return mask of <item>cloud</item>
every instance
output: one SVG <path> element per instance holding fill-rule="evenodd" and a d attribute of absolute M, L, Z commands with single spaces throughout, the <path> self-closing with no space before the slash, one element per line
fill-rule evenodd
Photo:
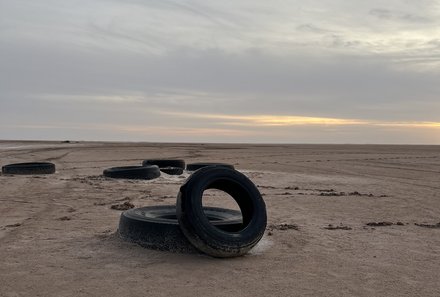
<path fill-rule="evenodd" d="M 303 32 L 307 32 L 318 33 L 318 34 L 323 33 L 327 33 L 332 32 L 328 30 L 323 28 L 317 27 L 316 25 L 312 24 L 308 23 L 310 24 L 302 24 L 296 27 L 296 30 Z"/>
<path fill-rule="evenodd" d="M 440 32 L 439 1 L 405 1 L 401 0 L 357 2 L 337 0 L 330 2 L 312 0 L 305 3 L 299 0 L 270 2 L 242 0 L 232 2 L 210 1 L 97 1 L 57 2 L 45 0 L 34 2 L 17 0 L 2 3 L 0 17 L 0 125 L 17 124 L 40 127 L 67 122 L 69 127 L 77 127 L 78 118 L 92 127 L 115 125 L 119 127 L 132 127 L 131 135 L 144 135 L 136 127 L 155 127 L 165 135 L 171 126 L 207 134 L 211 131 L 228 134 L 238 130 L 252 136 L 252 126 L 263 126 L 268 129 L 263 136 L 271 140 L 288 138 L 269 129 L 277 126 L 280 132 L 290 136 L 288 128 L 315 129 L 318 136 L 320 126 L 330 126 L 334 129 L 394 129 L 415 128 L 434 129 L 439 119 Z M 163 118 L 157 111 L 198 115 L 191 117 L 179 116 Z M 223 118 L 207 118 L 203 115 L 222 115 Z"/>
<path fill-rule="evenodd" d="M 368 56 L 364 57 L 348 56 L 303 56 L 294 54 L 285 56 L 273 55 L 256 52 L 246 52 L 242 54 L 230 54 L 218 50 L 196 51 L 177 51 L 165 56 L 153 57 L 113 53 L 87 54 L 66 49 L 49 49 L 36 47 L 18 50 L 11 46 L 4 46 L 0 52 L 4 53 L 3 57 L 13 55 L 16 59 L 3 59 L 0 77 L 1 101 L 15 99 L 35 102 L 43 97 L 93 101 L 110 100 L 136 104 L 155 109 L 168 108 L 186 111 L 255 114 L 262 111 L 273 114 L 281 114 L 290 109 L 296 113 L 317 117 L 350 117 L 365 119 L 424 120 L 438 121 L 440 87 L 437 83 L 439 72 L 413 71 L 411 67 L 384 57 Z"/>
<path fill-rule="evenodd" d="M 300 0 L 267 2 L 263 1 L 238 1 L 225 3 L 213 1 L 186 1 L 182 2 L 170 1 L 97 1 L 93 2 L 82 0 L 75 2 L 56 3 L 44 0 L 31 4 L 22 0 L 4 3 L 0 14 L 3 25 L 2 35 L 11 42 L 17 41 L 53 45 L 65 44 L 70 46 L 107 51 L 110 47 L 114 50 L 158 55 L 184 48 L 203 50 L 214 48 L 230 53 L 237 53 L 255 48 L 272 53 L 306 52 L 315 51 L 324 53 L 330 50 L 347 51 L 347 47 L 340 44 L 356 44 L 349 48 L 357 53 L 388 52 L 390 48 L 402 52 L 409 48 L 402 46 L 410 33 L 419 42 L 412 47 L 413 50 L 422 42 L 438 34 L 437 28 L 440 21 L 438 17 L 438 3 L 431 1 L 412 2 L 399 0 L 387 1 L 386 5 L 381 1 L 358 2 L 354 3 L 340 0 L 327 3 L 320 1 L 309 1 L 306 5 Z M 344 43 L 333 42 L 330 34 L 336 34 Z M 393 21 L 386 23 L 377 21 L 377 17 Z M 400 36 L 396 32 L 405 34 Z"/>
<path fill-rule="evenodd" d="M 411 22 L 418 23 L 428 23 L 432 22 L 432 20 L 426 17 L 409 13 L 402 12 L 389 10 L 390 9 L 373 9 L 371 10 L 370 10 L 369 14 L 378 17 L 379 19 L 386 20 L 395 20 Z"/>
<path fill-rule="evenodd" d="M 125 104 L 130 103 L 138 103 L 142 102 L 143 96 L 127 95 L 87 95 L 81 94 L 77 95 L 53 94 L 39 94 L 32 97 L 38 100 L 45 101 L 59 101 L 78 102 L 82 102 L 84 103 L 96 101 L 96 102 L 111 103 Z"/>

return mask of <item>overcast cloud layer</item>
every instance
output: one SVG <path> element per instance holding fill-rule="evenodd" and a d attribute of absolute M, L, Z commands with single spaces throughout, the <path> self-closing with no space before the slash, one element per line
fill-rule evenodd
<path fill-rule="evenodd" d="M 49 1 L 0 0 L 0 139 L 65 139 L 88 140 L 169 141 L 325 143 L 383 143 L 440 144 L 440 1 L 372 0 L 250 1 L 246 0 L 224 1 L 105 0 Z"/>

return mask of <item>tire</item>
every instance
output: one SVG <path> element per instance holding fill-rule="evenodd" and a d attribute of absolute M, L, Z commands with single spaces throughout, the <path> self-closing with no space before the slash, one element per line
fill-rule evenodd
<path fill-rule="evenodd" d="M 185 167 L 185 161 L 181 159 L 147 159 L 149 160 L 144 160 L 142 163 L 143 166 L 150 165 L 156 165 L 160 168 L 169 167 L 178 167 L 184 169 Z"/>
<path fill-rule="evenodd" d="M 55 166 L 53 163 L 47 162 L 32 162 L 28 163 L 19 163 L 6 165 L 2 167 L 2 173 L 5 174 L 24 174 L 22 175 L 31 174 L 51 174 L 55 173 Z"/>
<path fill-rule="evenodd" d="M 169 175 L 179 175 L 183 174 L 183 168 L 177 167 L 162 167 L 164 168 L 160 168 L 160 171 L 165 173 Z"/>
<path fill-rule="evenodd" d="M 151 166 L 135 166 L 115 167 L 107 169 L 103 171 L 104 176 L 114 178 L 137 179 L 142 179 L 149 180 L 154 179 L 160 176 L 160 171 L 158 166 L 153 165 Z"/>
<path fill-rule="evenodd" d="M 176 252 L 198 252 L 186 238 L 180 230 L 176 215 L 176 205 L 170 205 L 168 206 L 154 206 L 131 209 L 126 211 L 121 214 L 118 231 L 121 238 L 126 241 L 133 242 L 145 247 L 160 250 L 164 250 Z M 241 228 L 241 215 L 239 211 L 224 209 L 220 208 L 206 207 L 204 210 L 208 217 L 212 219 L 214 225 L 225 230 L 237 230 Z"/>
<path fill-rule="evenodd" d="M 267 217 L 265 204 L 260 193 L 255 185 L 243 174 L 237 171 L 227 168 L 214 166 L 202 168 L 193 173 L 180 188 L 177 199 L 177 217 L 182 231 L 188 240 L 199 250 L 211 256 L 224 258 L 240 256 L 246 253 L 257 244 L 264 234 L 267 222 Z M 232 196 L 239 206 L 242 214 L 243 222 L 242 226 L 239 230 L 229 231 L 220 230 L 211 224 L 203 213 L 202 204 L 203 192 L 208 189 L 217 189 L 225 192 Z"/>
<path fill-rule="evenodd" d="M 186 170 L 190 171 L 194 171 L 204 167 L 211 166 L 222 167 L 226 168 L 235 169 L 235 168 L 233 165 L 225 163 L 204 162 L 203 162 L 199 162 L 197 163 L 193 163 L 187 164 L 186 169 Z"/>

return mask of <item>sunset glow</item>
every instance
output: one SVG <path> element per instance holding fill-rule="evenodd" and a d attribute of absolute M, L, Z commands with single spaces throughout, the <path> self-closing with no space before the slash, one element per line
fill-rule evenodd
<path fill-rule="evenodd" d="M 93 140 L 230 142 L 346 143 L 440 144 L 440 1 L 347 1 L 294 0 L 273 2 L 256 0 L 218 1 L 93 1 L 79 0 L 74 2 L 41 0 L 33 1 L 2 1 L 0 12 L 0 139 L 70 139 Z"/>
<path fill-rule="evenodd" d="M 353 125 L 358 126 L 362 125 L 365 126 L 401 127 L 416 128 L 440 128 L 440 122 L 404 122 L 382 121 L 351 119 L 317 117 L 299 116 L 275 115 L 233 115 L 211 114 L 179 113 L 160 112 L 160 114 L 165 115 L 182 117 L 206 119 L 211 120 L 223 120 L 222 124 L 234 126 L 266 126 L 270 127 L 283 126 L 349 126 Z"/>

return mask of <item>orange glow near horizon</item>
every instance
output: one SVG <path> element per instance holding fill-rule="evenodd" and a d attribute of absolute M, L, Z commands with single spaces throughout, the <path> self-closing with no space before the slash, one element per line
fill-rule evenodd
<path fill-rule="evenodd" d="M 319 126 L 347 126 L 351 125 L 397 127 L 420 128 L 440 128 L 440 122 L 414 121 L 403 122 L 385 121 L 378 121 L 368 120 L 333 118 L 300 116 L 278 115 L 235 115 L 213 114 L 184 113 L 164 112 L 159 112 L 164 115 L 169 115 L 194 118 L 218 120 L 224 120 L 221 124 L 225 125 L 240 126 L 304 126 L 308 125 Z"/>
<path fill-rule="evenodd" d="M 419 128 L 440 128 L 440 122 L 427 122 L 421 121 L 423 122 L 390 122 L 376 123 L 372 123 L 372 125 L 381 126 L 396 127 L 400 127 Z"/>

